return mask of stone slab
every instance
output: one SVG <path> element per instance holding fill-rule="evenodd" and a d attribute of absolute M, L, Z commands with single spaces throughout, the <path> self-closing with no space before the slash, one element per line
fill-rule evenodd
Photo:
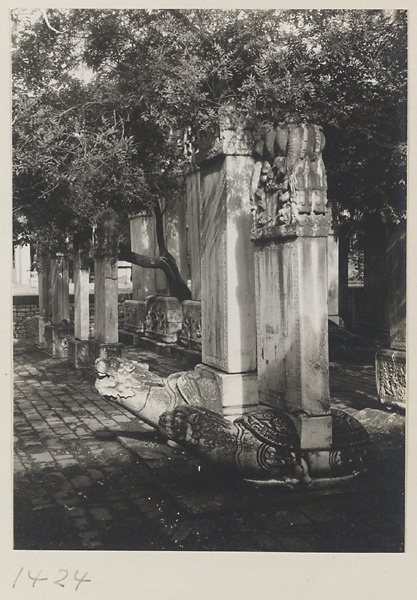
<path fill-rule="evenodd" d="M 224 417 L 234 417 L 239 416 L 254 409 L 258 406 L 258 382 L 256 373 L 245 373 L 229 374 L 203 364 L 196 365 L 195 370 L 202 375 L 206 374 L 209 379 L 215 378 L 217 385 L 218 402 L 222 409 Z"/>
<path fill-rule="evenodd" d="M 62 359 L 68 359 L 68 341 L 74 336 L 74 329 L 73 324 L 64 323 L 60 325 L 45 324 L 45 341 L 46 345 L 45 348 L 48 353 L 54 357 Z"/>
<path fill-rule="evenodd" d="M 331 415 L 316 416 L 298 415 L 291 415 L 295 424 L 300 440 L 300 446 L 302 450 L 329 448 L 332 442 L 332 419 Z"/>
<path fill-rule="evenodd" d="M 145 335 L 167 343 L 176 343 L 182 326 L 182 313 L 181 304 L 177 298 L 168 296 L 152 296 L 146 299 Z"/>
<path fill-rule="evenodd" d="M 123 344 L 117 343 L 103 343 L 97 340 L 89 340 L 89 362 L 90 366 L 93 366 L 96 359 L 99 358 L 108 358 L 111 356 L 120 356 L 123 348 Z"/>
<path fill-rule="evenodd" d="M 261 402 L 291 413 L 301 411 L 309 415 L 326 415 L 330 408 L 328 351 L 327 286 L 327 266 L 326 261 L 327 237 L 302 237 L 284 241 L 272 238 L 256 245 L 255 260 L 256 288 L 259 397 Z"/>
<path fill-rule="evenodd" d="M 146 302 L 138 300 L 126 300 L 123 305 L 124 309 L 124 319 L 123 330 L 129 331 L 133 333 L 144 334 L 145 328 L 146 306 Z"/>
<path fill-rule="evenodd" d="M 88 367 L 90 363 L 89 348 L 90 343 L 89 340 L 69 339 L 68 342 L 68 359 L 71 364 L 78 368 Z"/>
<path fill-rule="evenodd" d="M 113 344 L 118 342 L 118 282 L 117 257 L 99 256 L 95 255 L 94 303 L 95 307 L 94 326 L 95 336 L 100 342 Z"/>
<path fill-rule="evenodd" d="M 376 353 L 375 359 L 376 373 L 376 384 L 378 396 L 382 404 L 388 407 L 406 408 L 406 352 L 398 350 L 381 350 Z"/>
<path fill-rule="evenodd" d="M 178 338 L 178 343 L 183 346 L 201 352 L 202 345 L 201 330 L 201 302 L 188 300 L 182 302 L 182 328 Z"/>
<path fill-rule="evenodd" d="M 45 327 L 49 322 L 49 318 L 41 316 L 36 316 L 35 319 L 35 344 L 40 348 L 45 348 L 46 344 L 45 333 Z"/>
<path fill-rule="evenodd" d="M 147 256 L 155 256 L 156 249 L 155 230 L 155 218 L 153 214 L 144 213 L 130 217 L 130 226 L 131 248 L 133 252 Z M 132 265 L 132 276 L 133 298 L 135 300 L 145 301 L 147 296 L 155 294 L 155 270 L 141 267 L 137 265 Z"/>
<path fill-rule="evenodd" d="M 190 257 L 191 279 L 191 288 L 193 300 L 201 300 L 201 250 L 200 217 L 200 173 L 198 168 L 194 168 L 192 171 L 186 174 L 186 190 L 187 212 L 188 234 Z"/>
<path fill-rule="evenodd" d="M 254 277 L 253 247 L 250 241 L 250 232 L 252 224 L 250 197 L 250 184 L 254 161 L 251 156 L 225 156 L 201 164 L 201 256 L 202 298 L 202 351 L 204 363 L 229 373 L 241 373 L 256 370 L 256 330 L 255 307 L 253 300 L 255 286 Z"/>

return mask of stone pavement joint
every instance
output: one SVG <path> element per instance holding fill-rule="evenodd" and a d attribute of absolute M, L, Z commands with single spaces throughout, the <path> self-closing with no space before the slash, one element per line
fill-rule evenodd
<path fill-rule="evenodd" d="M 288 493 L 271 490 L 257 490 L 238 480 L 213 471 L 184 452 L 165 443 L 162 437 L 121 407 L 101 398 L 94 388 L 94 375 L 90 372 L 76 370 L 67 363 L 51 358 L 34 346 L 19 344 L 15 346 L 15 482 L 14 547 L 18 549 L 75 550 L 158 550 L 308 552 L 401 552 L 404 548 L 404 418 L 397 414 L 384 429 L 379 422 L 387 423 L 387 414 L 381 414 L 374 386 L 374 373 L 371 368 L 331 363 L 330 378 L 333 404 L 365 420 L 381 451 L 376 453 L 376 471 L 367 482 L 343 493 Z M 162 376 L 194 367 L 181 361 L 156 355 L 151 352 L 128 349 L 127 356 L 149 363 L 151 370 Z"/>

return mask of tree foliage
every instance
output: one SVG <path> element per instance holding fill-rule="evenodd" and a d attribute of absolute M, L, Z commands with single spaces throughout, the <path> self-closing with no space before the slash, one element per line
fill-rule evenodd
<path fill-rule="evenodd" d="M 14 12 L 13 98 L 14 136 L 14 198 L 17 221 L 15 232 L 49 240 L 61 238 L 90 223 L 95 213 L 102 208 L 114 208 L 123 215 L 183 192 L 181 131 L 190 126 L 195 131 L 212 127 L 221 104 L 233 97 L 238 109 L 254 116 L 266 127 L 288 120 L 307 121 L 322 125 L 328 142 L 324 157 L 328 172 L 329 196 L 337 201 L 337 209 L 355 220 L 373 212 L 383 219 L 399 219 L 405 208 L 407 106 L 407 23 L 405 11 L 357 10 L 50 10 L 40 13 Z"/>

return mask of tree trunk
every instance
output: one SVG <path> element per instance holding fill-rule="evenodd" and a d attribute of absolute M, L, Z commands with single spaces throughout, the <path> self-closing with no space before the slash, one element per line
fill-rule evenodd
<path fill-rule="evenodd" d="M 167 278 L 171 295 L 176 297 L 180 301 L 191 299 L 191 292 L 181 276 L 175 259 L 166 248 L 163 230 L 163 223 L 161 210 L 159 204 L 155 203 L 154 211 L 156 222 L 156 234 L 159 251 L 159 258 L 147 256 L 133 252 L 124 244 L 119 244 L 119 259 L 139 266 L 145 268 L 161 269 L 165 274 Z"/>

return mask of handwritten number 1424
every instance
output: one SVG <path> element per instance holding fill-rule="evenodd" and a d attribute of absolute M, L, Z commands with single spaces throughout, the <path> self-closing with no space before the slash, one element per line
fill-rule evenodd
<path fill-rule="evenodd" d="M 28 578 L 32 581 L 32 587 L 33 589 L 38 582 L 50 581 L 54 584 L 60 587 L 64 587 L 70 582 L 66 581 L 69 576 L 69 571 L 64 569 L 58 570 L 58 577 L 51 579 L 42 575 L 42 570 L 35 574 L 28 570 L 27 573 Z M 86 573 L 81 577 L 79 576 L 79 572 L 75 571 L 73 578 L 76 583 L 75 586 L 75 591 L 77 591 L 82 583 L 91 582 L 91 580 L 87 578 L 88 573 Z M 22 567 L 19 572 L 13 584 L 13 588 L 15 588 L 18 581 L 25 569 Z M 70 577 L 69 581 L 73 580 Z"/>

